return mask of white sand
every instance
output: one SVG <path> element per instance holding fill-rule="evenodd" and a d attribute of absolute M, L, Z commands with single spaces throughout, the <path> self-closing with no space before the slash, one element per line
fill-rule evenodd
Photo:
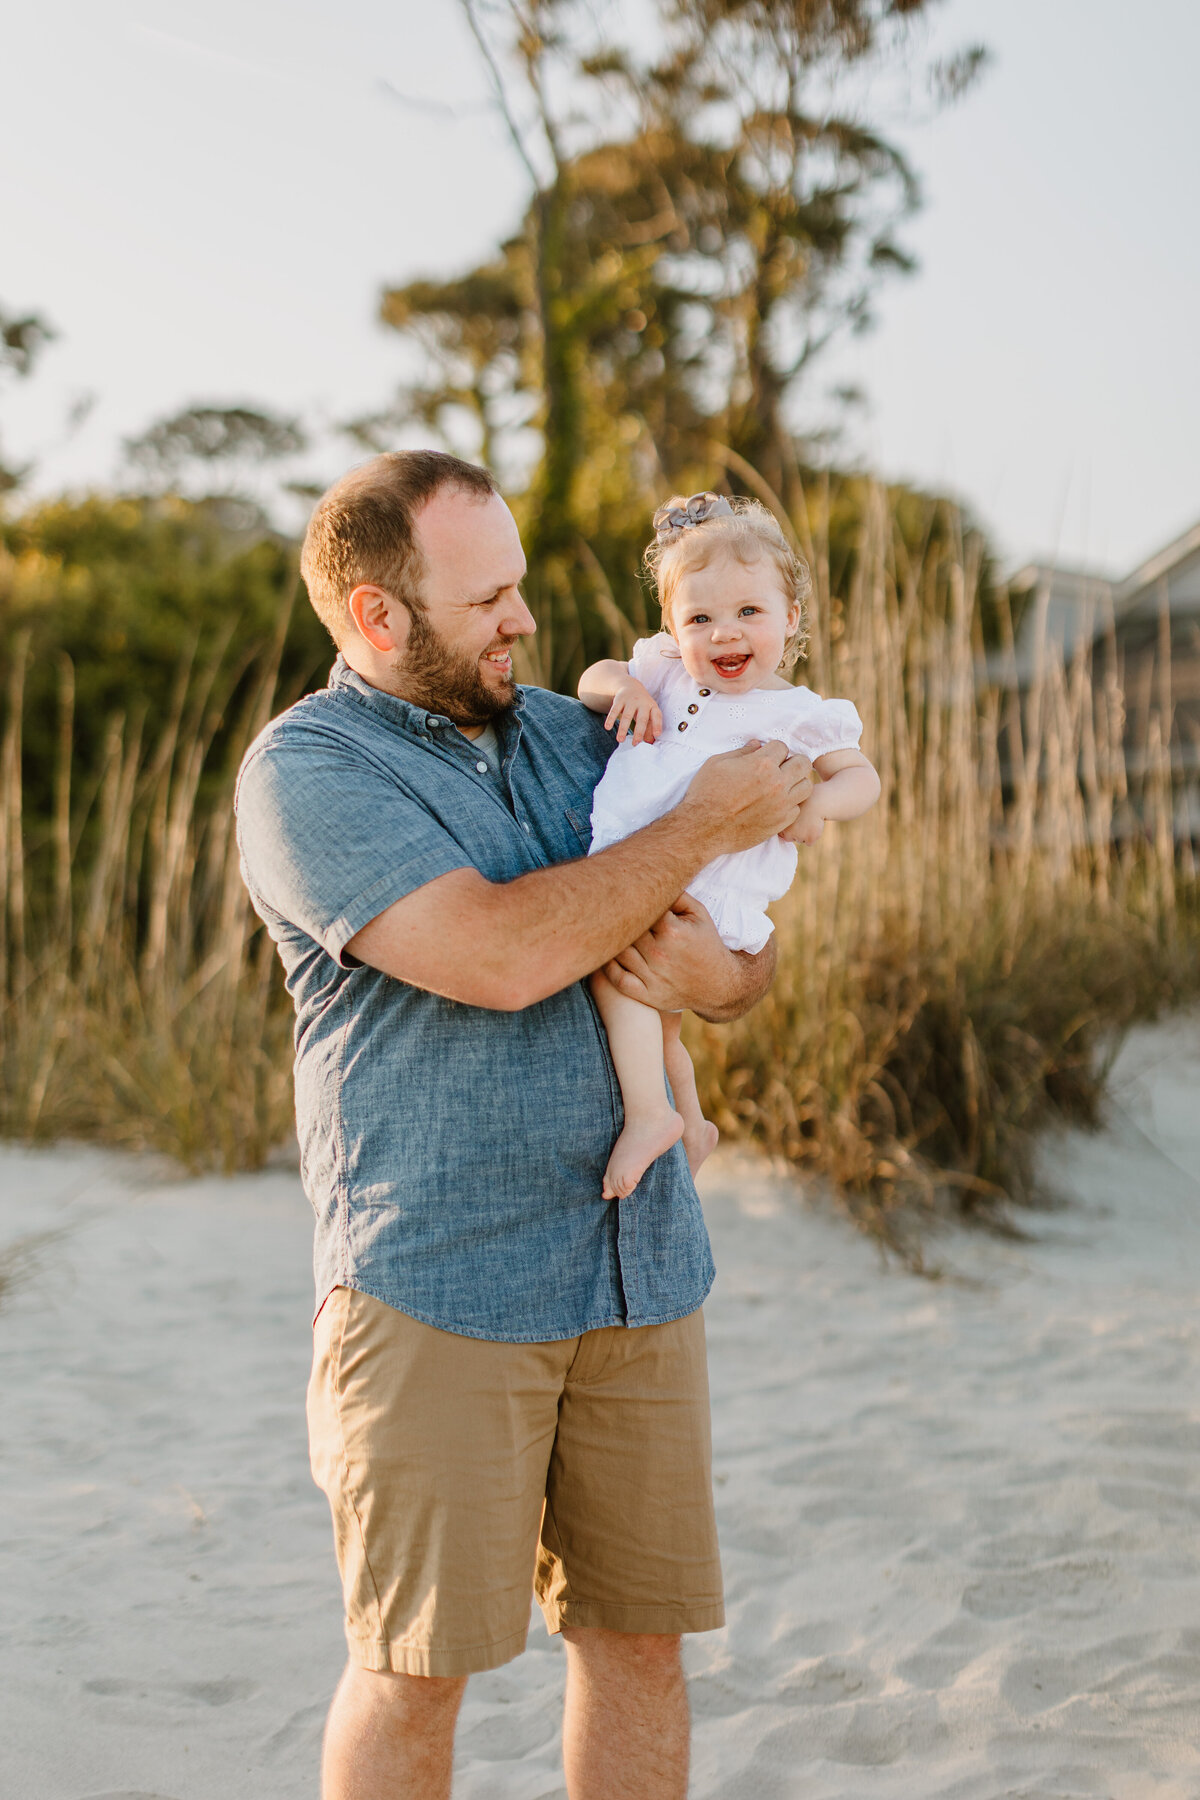
<path fill-rule="evenodd" d="M 754 1164 L 727 1160 L 704 1182 L 721 1276 L 709 1308 L 718 1498 L 731 1619 L 727 1630 L 690 1640 L 697 1796 L 758 1800 L 1193 1800 L 1200 1792 L 1200 1373 L 1200 1021 L 1137 1036 L 1121 1058 L 1111 1130 L 1049 1146 L 1045 1164 L 1074 1203 L 1032 1219 L 1026 1245 L 954 1233 L 936 1247 L 958 1275 L 936 1284 L 882 1267 L 873 1246 Z M 326 1506 L 308 1477 L 302 1414 L 307 1362 L 309 1215 L 293 1174 L 171 1184 L 150 1166 L 86 1151 L 0 1152 L 0 1246 L 28 1244 L 0 1301 L 0 1793 L 12 1800 L 289 1800 L 315 1795 L 320 1723 L 343 1656 Z M 458 1800 L 547 1800 L 562 1793 L 556 1742 L 563 1662 L 536 1621 L 525 1657 L 470 1684 L 460 1735 Z"/>

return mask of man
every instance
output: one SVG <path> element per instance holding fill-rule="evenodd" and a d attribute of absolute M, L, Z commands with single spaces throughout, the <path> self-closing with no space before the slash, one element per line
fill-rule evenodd
<path fill-rule="evenodd" d="M 504 1663 L 524 1647 L 532 1578 L 550 1630 L 563 1632 L 569 1665 L 563 1751 L 571 1800 L 685 1795 L 689 1718 L 679 1658 L 680 1633 L 718 1627 L 724 1619 L 711 1499 L 707 1386 L 700 1307 L 713 1278 L 707 1235 L 681 1146 L 656 1161 L 628 1201 L 601 1200 L 602 1171 L 620 1125 L 618 1089 L 585 978 L 595 969 L 648 1003 L 727 1020 L 749 1009 L 769 984 L 774 958 L 726 952 L 702 908 L 677 898 L 704 863 L 789 828 L 812 786 L 808 766 L 773 744 L 710 760 L 675 813 L 588 860 L 590 795 L 613 745 L 597 718 L 572 699 L 514 685 L 511 647 L 536 627 L 519 593 L 526 567 L 515 523 L 486 470 L 433 451 L 378 457 L 334 485 L 312 515 L 301 564 L 311 600 L 341 650 L 328 685 L 274 721 L 250 749 L 239 778 L 238 825 L 247 888 L 278 946 L 297 1011 L 296 1100 L 304 1185 L 317 1213 L 315 1350 L 308 1404 L 313 1472 L 331 1502 L 351 1657 L 330 1713 L 323 1760 L 324 1800 L 443 1800 L 450 1792 L 454 1724 L 467 1674 Z"/>

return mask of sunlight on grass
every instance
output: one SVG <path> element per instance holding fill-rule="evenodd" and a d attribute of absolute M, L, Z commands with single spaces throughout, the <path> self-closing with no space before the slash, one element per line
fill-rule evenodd
<path fill-rule="evenodd" d="M 945 1200 L 970 1211 L 1029 1196 L 1031 1133 L 1056 1113 L 1087 1121 L 1095 1113 L 1107 1059 L 1129 1022 L 1196 990 L 1192 867 L 1183 865 L 1172 833 L 1168 718 L 1155 714 L 1133 788 L 1123 752 L 1124 704 L 1111 674 L 1094 684 L 1086 646 L 1068 667 L 1047 647 L 1023 696 L 1002 681 L 982 684 L 981 577 L 973 547 L 940 530 L 923 556 L 907 556 L 891 500 L 880 487 L 867 491 L 852 579 L 841 601 L 830 592 L 827 489 L 813 492 L 784 519 L 814 570 L 811 658 L 799 676 L 820 692 L 853 699 L 884 783 L 881 805 L 865 820 L 829 830 L 777 912 L 781 958 L 774 992 L 749 1017 L 730 1028 L 688 1024 L 706 1105 L 720 1127 L 839 1185 L 860 1218 L 888 1232 L 902 1202 Z M 22 1138 L 82 1137 L 168 1151 L 189 1166 L 256 1167 L 291 1129 L 291 1013 L 272 944 L 248 906 L 238 873 L 231 804 L 233 775 L 246 744 L 295 694 L 278 689 L 288 610 L 282 606 L 276 640 L 247 666 L 229 635 L 202 666 L 184 660 L 173 693 L 132 695 L 82 779 L 73 742 L 74 670 L 64 657 L 58 671 L 57 755 L 49 817 L 27 818 L 21 778 L 27 641 L 18 643 L 9 668 L 0 772 L 0 857 L 5 905 L 0 944 L 0 1130 Z M 606 591 L 614 637 L 633 631 Z M 1011 646 L 1011 623 L 1000 595 L 998 633 Z"/>

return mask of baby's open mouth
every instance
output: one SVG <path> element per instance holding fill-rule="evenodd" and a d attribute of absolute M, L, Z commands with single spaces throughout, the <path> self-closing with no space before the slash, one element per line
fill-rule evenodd
<path fill-rule="evenodd" d="M 749 663 L 751 659 L 749 653 L 736 653 L 713 659 L 713 666 L 723 678 L 732 679 L 740 675 Z"/>

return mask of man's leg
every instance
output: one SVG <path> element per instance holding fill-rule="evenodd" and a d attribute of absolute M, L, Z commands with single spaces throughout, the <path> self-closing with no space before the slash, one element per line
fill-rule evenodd
<path fill-rule="evenodd" d="M 680 1661 L 680 1634 L 719 1628 L 724 1621 L 710 1470 L 710 1431 L 703 1321 L 700 1312 L 657 1326 L 602 1328 L 584 1335 L 568 1370 L 548 1477 L 535 1588 L 550 1631 L 561 1631 L 567 1647 L 568 1680 L 563 1752 L 570 1800 L 682 1800 L 687 1791 L 689 1711 Z"/>
<path fill-rule="evenodd" d="M 690 1718 L 678 1636 L 623 1633 L 601 1629 L 564 1626 L 562 1634 L 567 1647 L 568 1678 L 564 1724 L 564 1762 L 569 1800 L 685 1800 L 688 1781 Z"/>
<path fill-rule="evenodd" d="M 322 1763 L 322 1800 L 450 1800 L 455 1722 L 466 1683 L 465 1678 L 435 1678 L 372 1672 L 350 1663 L 343 1674 L 327 1720 Z"/>
<path fill-rule="evenodd" d="M 450 1790 L 454 1725 L 467 1673 L 501 1665 L 524 1649 L 529 1617 L 529 1587 L 565 1369 L 573 1357 L 575 1341 L 517 1344 L 467 1338 L 426 1325 L 369 1296 L 339 1287 L 330 1294 L 316 1322 L 308 1405 L 313 1475 L 330 1500 L 351 1658 L 330 1712 L 324 1752 L 324 1800 L 446 1800 Z"/>

